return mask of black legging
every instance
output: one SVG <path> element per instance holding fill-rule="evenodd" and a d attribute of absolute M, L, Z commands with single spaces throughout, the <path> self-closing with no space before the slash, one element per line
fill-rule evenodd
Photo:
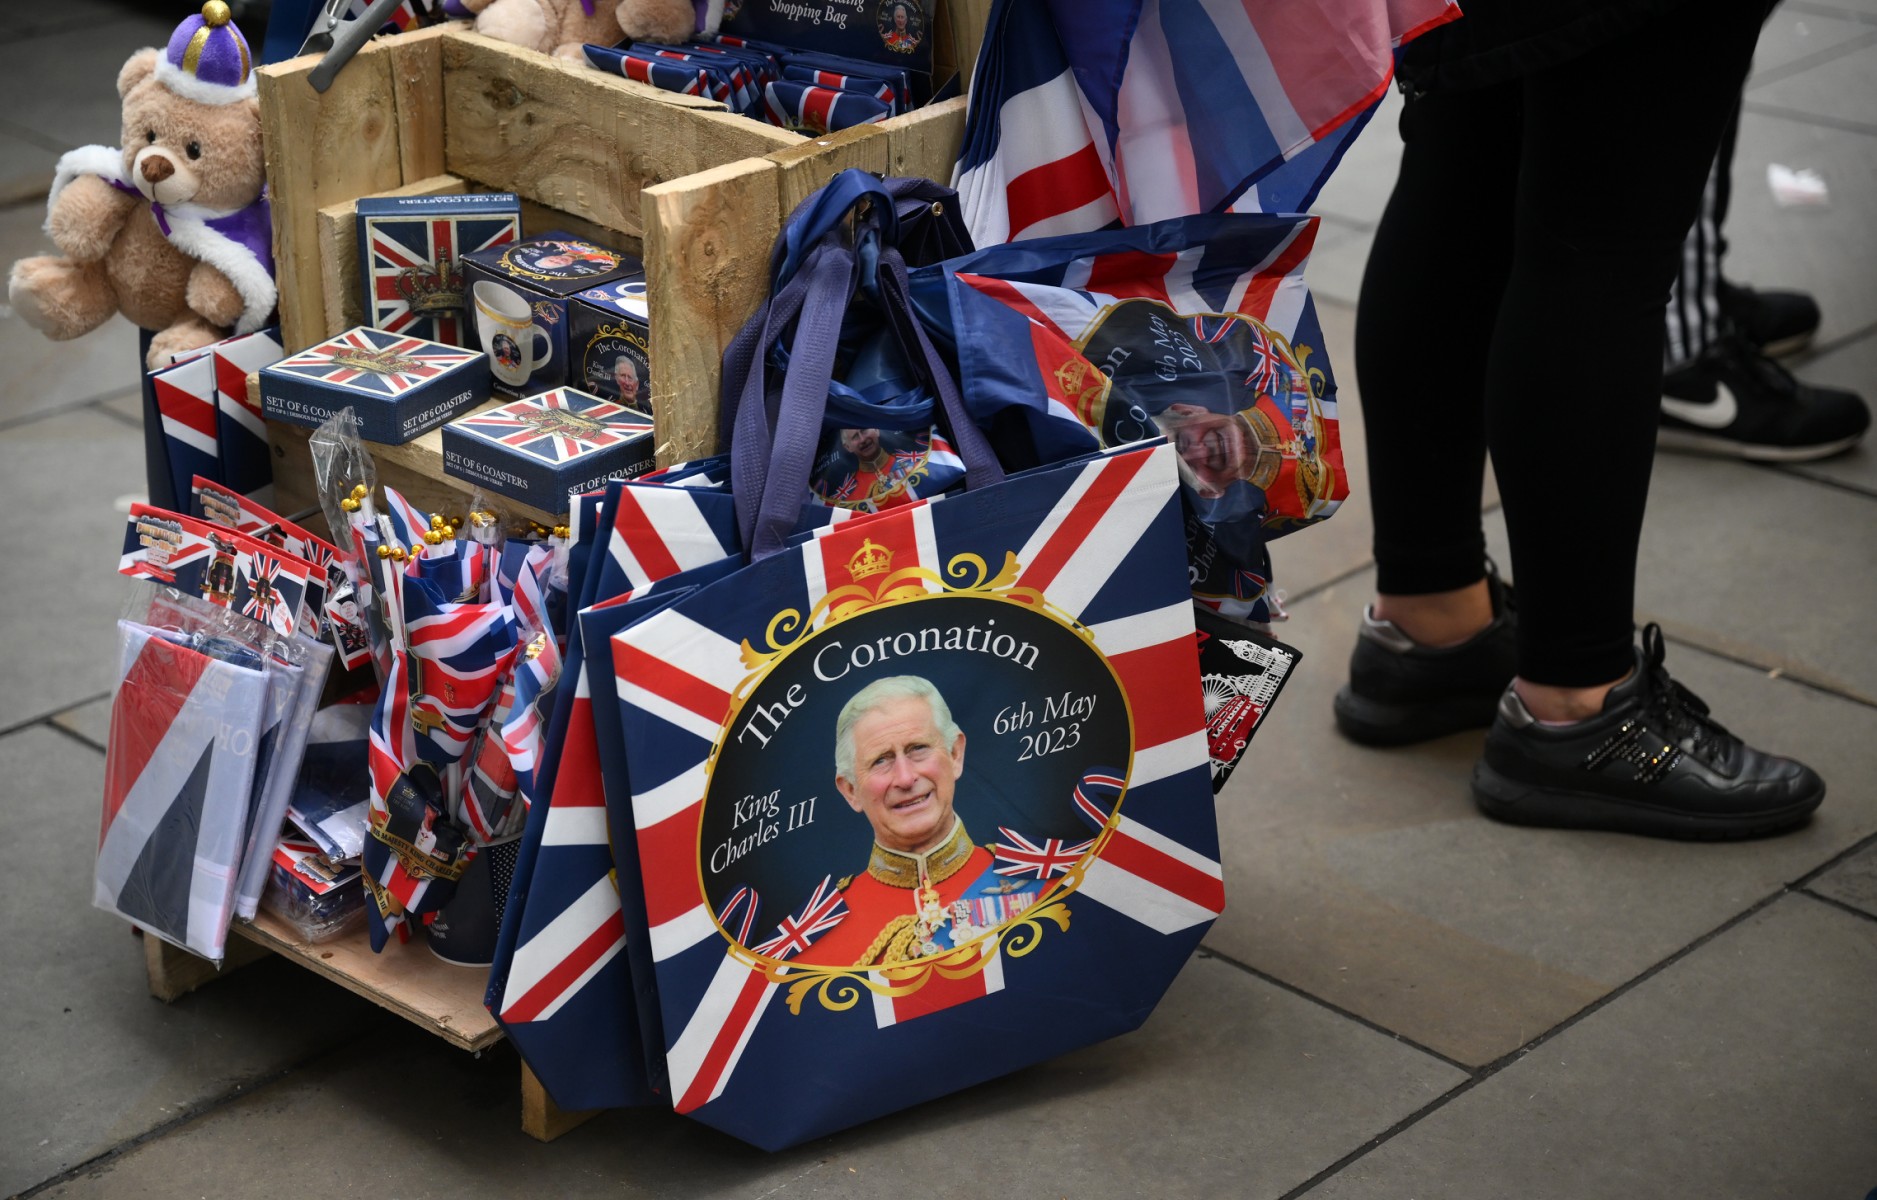
<path fill-rule="evenodd" d="M 1721 133 L 1740 91 L 1765 9 L 1764 2 L 1687 3 L 1580 57 L 1505 84 L 1410 98 L 1400 121 L 1405 147 L 1398 179 L 1374 240 L 1359 300 L 1355 358 L 1366 428 L 1379 592 L 1409 595 L 1460 589 L 1483 578 L 1484 542 L 1479 518 L 1485 451 L 1491 450 L 1512 548 L 1512 577 L 1518 585 L 1520 676 L 1542 685 L 1589 686 L 1615 679 L 1631 667 L 1636 559 L 1652 461 L 1661 385 L 1665 304 Z"/>

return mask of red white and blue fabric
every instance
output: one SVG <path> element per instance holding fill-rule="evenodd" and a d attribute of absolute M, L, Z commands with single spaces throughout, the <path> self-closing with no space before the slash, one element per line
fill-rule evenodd
<path fill-rule="evenodd" d="M 1174 452 L 1161 444 L 1092 456 L 994 486 L 828 526 L 808 541 L 672 603 L 613 637 L 618 695 L 673 1104 L 682 1112 L 768 1149 L 793 1144 L 1133 1028 L 1150 1011 L 1224 903 L 1199 689 L 1167 688 L 1167 681 L 1196 675 Z M 1159 859 L 1143 855 L 1124 871 L 1091 864 L 1069 934 L 1044 938 L 1019 960 L 985 948 L 985 969 L 965 980 L 934 980 L 918 993 L 834 1012 L 807 1001 L 799 1014 L 775 1011 L 778 985 L 725 942 L 698 884 L 697 844 L 710 760 L 734 696 L 750 675 L 741 647 L 779 610 L 813 612 L 818 598 L 847 581 L 844 567 L 867 539 L 892 551 L 895 571 L 914 566 L 936 569 L 959 552 L 1018 561 L 1017 586 L 1041 589 L 1061 612 L 1084 626 L 1135 703 L 1128 811 L 1142 814 L 1127 845 L 1149 843 Z M 774 1079 L 839 1078 L 844 1087 L 809 1104 L 775 1105 Z M 1037 1002 L 1067 990 L 1080 997 L 1074 1006 Z"/>
<path fill-rule="evenodd" d="M 259 619 L 283 636 L 301 629 L 310 580 L 317 570 L 310 564 L 224 526 L 141 504 L 131 505 L 118 573 L 171 586 Z M 256 595 L 255 563 L 264 558 L 269 564 L 264 583 L 272 595 L 262 603 Z M 223 568 L 227 577 L 216 579 Z"/>
<path fill-rule="evenodd" d="M 519 223 L 513 215 L 446 217 L 367 217 L 368 247 L 366 288 L 370 303 L 367 324 L 384 331 L 460 346 L 465 338 L 461 302 L 444 307 L 419 308 L 412 306 L 412 291 L 422 287 L 441 288 L 446 275 L 460 280 L 460 269 L 455 265 L 464 255 L 513 242 L 519 234 Z"/>
<path fill-rule="evenodd" d="M 892 115 L 892 107 L 888 102 L 860 92 L 823 87 L 795 80 L 781 79 L 768 84 L 764 93 L 764 109 L 769 123 L 788 129 L 812 133 L 829 133 L 863 124 L 880 122 Z"/>
<path fill-rule="evenodd" d="M 871 98 L 888 106 L 890 116 L 898 112 L 896 92 L 891 83 L 881 78 L 846 74 L 805 65 L 791 64 L 782 69 L 782 78 L 825 88 L 854 92 Z"/>
<path fill-rule="evenodd" d="M 1304 211 L 1363 125 L 1391 81 L 1395 47 L 1460 14 L 1452 0 L 1343 0 L 1307 6 L 1241 3 L 1237 0 L 999 0 L 991 12 L 972 90 L 964 147 L 953 181 L 977 246 L 1222 211 Z"/>
<path fill-rule="evenodd" d="M 221 421 L 217 390 L 216 366 L 212 353 L 205 353 L 150 375 L 167 455 L 170 485 L 178 507 L 186 506 L 191 495 L 192 480 L 197 476 L 225 482 L 221 453 Z"/>
<path fill-rule="evenodd" d="M 275 364 L 273 369 L 374 397 L 396 397 L 461 364 L 481 358 L 480 352 L 466 351 L 421 339 L 362 327 L 345 332 Z M 343 362 L 345 355 L 358 353 L 394 355 L 409 362 L 405 369 L 393 372 L 370 370 Z"/>
<path fill-rule="evenodd" d="M 118 688 L 113 703 L 106 764 L 100 841 L 94 876 L 94 903 L 173 943 L 217 962 L 222 958 L 244 843 L 266 685 L 258 660 L 244 665 L 211 657 L 145 626 L 120 621 Z"/>
<path fill-rule="evenodd" d="M 621 897 L 622 878 L 637 891 L 634 858 L 616 864 L 608 820 L 609 800 L 625 808 L 623 763 L 613 754 L 618 739 L 599 740 L 583 631 L 633 617 L 632 602 L 657 594 L 659 583 L 692 568 L 726 559 L 735 550 L 734 513 L 706 511 L 728 506 L 728 499 L 634 482 L 608 485 L 604 506 L 578 496 L 570 520 L 582 539 L 568 559 L 583 611 L 570 636 L 568 668 L 560 686 L 568 700 L 547 740 L 561 739 L 560 747 L 523 747 L 518 729 L 510 751 L 530 809 L 515 873 L 519 893 L 512 891 L 487 998 L 491 1010 L 548 1091 L 564 1107 L 616 1107 L 653 1101 L 657 1064 L 647 1060 L 641 1009 L 634 990 Z M 611 688 L 597 699 L 611 728 L 618 728 Z M 546 754 L 554 754 L 550 786 L 541 788 L 536 770 Z M 518 706 L 534 685 L 524 673 L 518 680 Z M 604 633 L 597 641 L 602 656 L 611 651 Z M 610 660 L 603 660 L 602 680 L 611 678 Z"/>
<path fill-rule="evenodd" d="M 649 433 L 653 427 L 643 414 L 622 405 L 567 388 L 557 388 L 454 421 L 451 428 L 509 448 L 544 463 L 559 465 L 600 449 Z M 537 422 L 527 419 L 525 413 L 560 410 L 605 424 L 605 430 L 577 435 L 545 429 Z"/>
<path fill-rule="evenodd" d="M 277 327 L 226 340 L 210 346 L 218 414 L 218 451 L 221 469 L 217 480 L 244 496 L 261 488 L 272 481 L 271 452 L 261 408 L 250 401 L 247 388 L 248 376 L 278 361 L 284 354 Z"/>
<path fill-rule="evenodd" d="M 635 53 L 620 49 L 589 44 L 582 47 L 590 64 L 598 69 L 674 93 L 706 97 L 711 95 L 711 83 L 705 72 L 692 64 Z"/>
<path fill-rule="evenodd" d="M 787 959 L 808 949 L 819 935 L 836 926 L 848 915 L 844 900 L 831 875 L 823 878 L 801 909 L 783 920 L 772 937 L 752 947 L 755 953 L 779 959 Z M 741 944 L 749 945 L 747 922 L 736 937 Z"/>
<path fill-rule="evenodd" d="M 1006 827 L 999 827 L 999 833 L 1007 840 L 992 845 L 995 861 L 994 870 L 998 875 L 1048 880 L 1067 873 L 1093 846 L 1093 839 L 1072 843 L 1062 839 L 1052 838 L 1034 841 Z"/>

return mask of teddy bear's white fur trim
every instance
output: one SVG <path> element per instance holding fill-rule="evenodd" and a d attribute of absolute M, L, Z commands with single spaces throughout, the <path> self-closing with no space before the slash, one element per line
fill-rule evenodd
<path fill-rule="evenodd" d="M 226 276 L 243 300 L 243 313 L 233 331 L 237 336 L 261 329 L 278 303 L 277 284 L 264 265 L 242 245 L 206 225 L 208 220 L 226 217 L 239 210 L 217 211 L 194 203 L 161 206 L 170 230 L 169 241 L 186 255 L 210 264 Z M 67 152 L 58 162 L 48 201 L 48 227 L 51 210 L 60 192 L 79 175 L 94 175 L 121 184 L 134 186 L 123 172 L 121 149 L 92 144 Z"/>
<path fill-rule="evenodd" d="M 240 86 L 223 85 L 206 82 L 182 70 L 164 58 L 159 58 L 155 67 L 155 76 L 159 83 L 186 99 L 206 105 L 217 106 L 236 102 L 255 96 L 258 91 L 252 70 Z"/>

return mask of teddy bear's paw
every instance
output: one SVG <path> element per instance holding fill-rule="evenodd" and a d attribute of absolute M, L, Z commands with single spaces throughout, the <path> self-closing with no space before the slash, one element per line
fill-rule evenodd
<path fill-rule="evenodd" d="M 534 0 L 496 0 L 477 17 L 474 28 L 476 32 L 513 44 L 545 52 L 553 48 L 554 40 L 549 31 L 548 22 L 541 6 Z"/>
<path fill-rule="evenodd" d="M 185 303 L 192 312 L 205 318 L 210 324 L 218 326 L 232 326 L 239 320 L 244 308 L 243 299 L 233 284 L 222 272 L 206 263 L 198 262 L 192 270 L 185 292 Z"/>
<path fill-rule="evenodd" d="M 226 331 L 211 325 L 198 316 L 191 314 L 153 336 L 146 359 L 147 369 L 156 370 L 169 365 L 175 358 L 220 340 L 226 335 Z"/>
<path fill-rule="evenodd" d="M 102 268 L 45 255 L 16 261 L 8 279 L 8 299 L 15 313 L 27 324 L 53 340 L 69 340 L 97 328 L 117 312 L 116 297 Z"/>
<path fill-rule="evenodd" d="M 616 9 L 616 18 L 625 35 L 631 39 L 674 43 L 688 41 L 696 31 L 696 10 L 690 0 L 620 0 Z"/>
<path fill-rule="evenodd" d="M 54 245 L 66 256 L 80 263 L 98 262 L 109 252 L 128 212 L 138 203 L 135 197 L 118 191 L 97 176 L 80 175 L 59 193 L 47 220 L 46 230 Z"/>

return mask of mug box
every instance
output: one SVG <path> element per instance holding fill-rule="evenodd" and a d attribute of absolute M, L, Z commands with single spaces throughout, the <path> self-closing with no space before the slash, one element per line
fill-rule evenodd
<path fill-rule="evenodd" d="M 360 326 L 261 369 L 259 383 L 263 413 L 269 419 L 315 428 L 348 406 L 354 410 L 356 430 L 364 440 L 386 444 L 404 444 L 486 400 L 491 392 L 488 361 L 481 353 Z"/>
<path fill-rule="evenodd" d="M 442 428 L 442 448 L 445 474 L 553 514 L 568 511 L 568 495 L 595 490 L 611 479 L 631 479 L 655 469 L 655 448 L 652 419 L 647 413 L 570 388 L 557 388 L 453 420 Z"/>
<path fill-rule="evenodd" d="M 650 377 L 649 308 L 644 274 L 635 274 L 577 292 L 569 308 L 569 383 L 595 395 L 650 411 Z"/>
<path fill-rule="evenodd" d="M 577 293 L 625 276 L 643 273 L 638 259 L 560 231 L 463 255 L 466 329 L 473 345 L 487 356 L 496 390 L 517 397 L 575 382 L 569 378 L 568 327 L 570 298 Z"/>
<path fill-rule="evenodd" d="M 520 202 L 513 193 L 363 198 L 356 203 L 356 227 L 366 325 L 457 346 L 476 347 L 472 326 L 465 318 L 465 290 L 460 259 L 467 254 L 513 243 L 521 235 Z"/>

